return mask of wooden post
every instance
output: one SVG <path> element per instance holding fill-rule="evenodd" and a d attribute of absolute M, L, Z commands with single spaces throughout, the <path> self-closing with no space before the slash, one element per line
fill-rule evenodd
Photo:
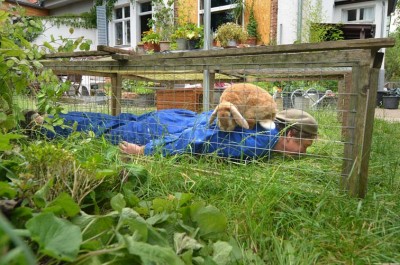
<path fill-rule="evenodd" d="M 114 117 L 115 116 L 121 113 L 121 105 L 122 85 L 122 76 L 119 74 L 113 74 L 111 78 L 111 82 L 112 88 L 111 87 L 112 92 L 111 99 L 111 113 Z"/>
<path fill-rule="evenodd" d="M 379 73 L 379 69 L 373 68 L 370 72 L 371 81 L 370 82 L 370 86 L 367 92 L 368 98 L 367 96 L 365 119 L 365 123 L 363 140 L 360 170 L 358 179 L 359 179 L 358 197 L 363 198 L 365 197 L 367 192 L 368 174 L 368 170 L 370 155 L 372 141 L 372 137 L 374 121 L 377 92 Z"/>
<path fill-rule="evenodd" d="M 349 144 L 354 146 L 348 151 L 351 151 L 352 163 L 351 169 L 348 175 L 343 177 L 343 184 L 345 189 L 347 189 L 350 195 L 356 197 L 360 197 L 366 193 L 364 183 L 366 183 L 368 174 L 362 171 L 361 163 L 365 163 L 366 156 L 364 144 L 367 136 L 365 133 L 367 106 L 368 99 L 367 97 L 367 93 L 370 87 L 370 65 L 365 63 L 353 68 L 353 81 L 352 92 L 354 91 L 356 95 L 355 99 L 350 103 L 354 108 L 349 111 L 354 111 L 354 122 L 349 124 L 354 124 L 354 133 L 349 137 L 351 141 Z"/>

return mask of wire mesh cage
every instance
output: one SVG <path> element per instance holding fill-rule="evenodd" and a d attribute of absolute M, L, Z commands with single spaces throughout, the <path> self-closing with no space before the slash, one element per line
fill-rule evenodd
<path fill-rule="evenodd" d="M 145 154 L 160 152 L 165 155 L 185 154 L 219 156 L 246 161 L 256 159 L 263 162 L 270 161 L 274 149 L 283 132 L 263 128 L 256 117 L 256 129 L 237 126 L 230 132 L 221 131 L 216 121 L 210 124 L 210 116 L 220 102 L 221 95 L 231 86 L 237 84 L 252 84 L 269 93 L 278 111 L 294 109 L 311 114 L 318 123 L 318 136 L 304 155 L 305 150 L 295 152 L 290 156 L 279 156 L 271 161 L 292 160 L 294 155 L 313 157 L 313 165 L 308 173 L 329 174 L 341 177 L 342 185 L 354 195 L 363 196 L 366 190 L 366 172 L 372 127 L 368 121 L 373 113 L 381 57 L 377 49 L 390 44 L 382 40 L 365 40 L 342 43 L 277 46 L 239 49 L 162 54 L 139 56 L 116 54 L 107 59 L 60 63 L 56 61 L 46 61 L 45 66 L 62 75 L 69 73 L 84 73 L 88 76 L 94 76 L 95 86 L 89 88 L 88 95 L 68 96 L 80 103 L 65 103 L 69 111 L 84 111 L 109 114 L 101 123 L 102 131 L 116 143 L 122 140 L 146 146 L 151 143 Z M 247 100 L 248 94 L 244 93 L 237 97 L 243 102 Z M 319 159 L 331 162 L 318 164 Z M 244 111 L 249 106 L 237 106 Z"/>

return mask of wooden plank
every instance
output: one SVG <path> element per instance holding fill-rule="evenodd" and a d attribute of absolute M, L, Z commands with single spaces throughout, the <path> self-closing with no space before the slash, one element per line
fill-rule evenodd
<path fill-rule="evenodd" d="M 121 113 L 121 106 L 122 86 L 122 76 L 117 74 L 114 74 L 111 78 L 111 89 L 112 93 L 111 98 L 111 114 L 115 116 Z"/>
<path fill-rule="evenodd" d="M 71 61 L 65 62 L 45 61 L 41 63 L 46 67 L 54 69 L 71 69 L 78 67 L 83 70 L 90 68 L 91 71 L 105 71 L 111 73 L 120 73 L 127 74 L 131 71 L 143 70 L 144 69 L 156 71 L 161 71 L 166 69 L 180 71 L 203 71 L 206 65 L 210 71 L 244 69 L 259 69 L 263 67 L 268 68 L 280 68 L 295 69 L 331 67 L 350 67 L 356 62 L 370 57 L 370 51 L 366 50 L 353 50 L 351 51 L 322 51 L 306 53 L 293 54 L 289 53 L 277 54 L 267 54 L 263 56 L 253 55 L 237 57 L 207 58 L 181 58 L 173 60 L 166 60 L 160 59 L 156 61 L 136 60 L 132 60 L 121 63 L 117 61 Z"/>
<path fill-rule="evenodd" d="M 349 40 L 333 41 L 317 43 L 306 43 L 282 45 L 258 46 L 254 47 L 208 50 L 182 51 L 178 52 L 173 52 L 166 54 L 155 54 L 140 56 L 145 60 L 155 60 L 158 58 L 168 59 L 185 58 L 201 58 L 208 57 L 231 56 L 256 55 L 265 54 L 288 53 L 296 53 L 320 51 L 341 50 L 367 49 L 376 51 L 382 48 L 394 47 L 395 41 L 393 38 L 370 38 L 372 39 L 354 40 Z"/>
<path fill-rule="evenodd" d="M 349 111 L 354 111 L 354 123 L 349 123 L 354 125 L 354 132 L 351 137 L 351 144 L 353 145 L 351 157 L 353 162 L 351 170 L 347 178 L 345 177 L 344 181 L 345 187 L 348 191 L 350 195 L 355 197 L 359 197 L 361 193 L 361 187 L 360 183 L 362 182 L 360 173 L 361 169 L 361 162 L 363 159 L 363 150 L 365 122 L 366 105 L 367 97 L 366 91 L 368 90 L 369 86 L 369 78 L 370 70 L 369 65 L 360 65 L 355 68 L 353 76 L 353 81 L 357 79 L 357 82 L 353 82 L 352 91 L 357 93 L 356 99 L 351 101 L 351 110 Z"/>
<path fill-rule="evenodd" d="M 137 53 L 135 51 L 122 49 L 108 46 L 102 45 L 98 45 L 97 47 L 97 51 L 107 52 L 111 54 L 119 54 L 136 55 L 137 57 Z"/>
<path fill-rule="evenodd" d="M 375 111 L 377 92 L 379 76 L 379 68 L 374 68 L 370 70 L 370 86 L 367 92 L 366 90 L 367 96 L 364 131 L 362 149 L 361 162 L 359 176 L 359 186 L 358 197 L 363 198 L 367 195 L 368 174 L 368 169 L 369 165 L 370 155 L 372 140 L 373 127 L 374 123 Z"/>
<path fill-rule="evenodd" d="M 43 55 L 45 59 L 54 58 L 66 58 L 83 57 L 102 56 L 109 56 L 110 54 L 109 52 L 99 51 L 81 51 L 77 52 L 62 52 L 50 54 Z"/>

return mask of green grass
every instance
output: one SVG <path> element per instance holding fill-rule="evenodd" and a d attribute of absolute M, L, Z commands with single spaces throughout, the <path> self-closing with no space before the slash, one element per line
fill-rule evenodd
<path fill-rule="evenodd" d="M 256 253 L 268 264 L 371 264 L 400 262 L 400 173 L 399 139 L 394 136 L 400 134 L 400 124 L 376 120 L 371 155 L 369 178 L 369 190 L 366 198 L 362 200 L 350 197 L 339 188 L 341 162 L 329 159 L 329 155 L 340 156 L 340 148 L 329 149 L 329 141 L 317 143 L 312 153 L 326 152 L 323 156 L 306 157 L 299 160 L 276 157 L 269 161 L 259 161 L 245 165 L 226 162 L 213 158 L 198 158 L 190 157 L 149 159 L 141 158 L 133 161 L 145 165 L 153 177 L 142 191 L 148 197 L 166 196 L 175 192 L 190 192 L 216 206 L 224 212 L 230 221 L 228 233 L 234 236 L 244 249 L 250 249 Z M 254 264 L 254 261 L 245 261 L 245 264 Z M 332 133 L 322 131 L 322 135 Z"/>
<path fill-rule="evenodd" d="M 399 147 L 400 123 L 391 123 L 375 119 L 369 174 L 368 192 L 365 199 L 352 198 L 339 188 L 343 146 L 340 142 L 340 125 L 333 112 L 321 112 L 315 114 L 321 126 L 318 140 L 309 150 L 311 155 L 300 159 L 295 159 L 279 156 L 246 164 L 238 164 L 211 157 L 197 157 L 183 156 L 179 157 L 131 158 L 132 162 L 142 164 L 150 173 L 151 178 L 138 193 L 145 198 L 165 197 L 176 192 L 189 192 L 220 209 L 229 219 L 228 233 L 236 239 L 243 250 L 255 252 L 266 264 L 365 264 L 400 263 L 400 162 Z M 254 260 L 245 260 L 243 264 L 263 264 Z"/>

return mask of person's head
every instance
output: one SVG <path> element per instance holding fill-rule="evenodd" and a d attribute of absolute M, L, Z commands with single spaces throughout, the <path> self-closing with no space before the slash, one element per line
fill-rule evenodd
<path fill-rule="evenodd" d="M 274 149 L 274 150 L 279 152 L 283 152 L 290 155 L 302 154 L 306 153 L 307 148 L 312 145 L 313 141 L 317 137 L 318 129 L 318 124 L 314 117 L 313 117 L 308 113 L 302 110 L 294 109 L 289 109 L 278 112 L 276 116 L 276 123 L 277 127 L 280 132 L 280 137 Z"/>

